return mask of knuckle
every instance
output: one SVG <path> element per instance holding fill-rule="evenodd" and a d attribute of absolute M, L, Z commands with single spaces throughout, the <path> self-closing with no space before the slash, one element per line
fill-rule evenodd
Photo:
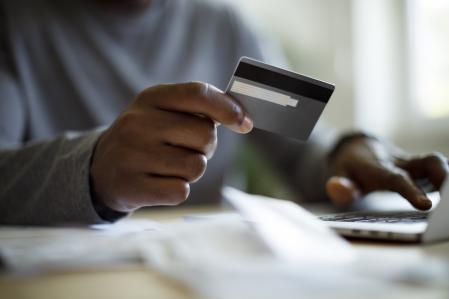
<path fill-rule="evenodd" d="M 196 154 L 191 157 L 189 162 L 188 165 L 188 169 L 189 171 L 186 179 L 190 182 L 196 182 L 204 173 L 207 167 L 207 160 L 205 156 L 205 155 L 200 154 Z"/>
<path fill-rule="evenodd" d="M 152 93 L 160 88 L 159 86 L 155 86 L 153 87 L 147 88 L 138 93 L 134 100 L 134 103 L 138 105 L 146 103 L 151 96 Z"/>
<path fill-rule="evenodd" d="M 195 82 L 191 82 L 187 83 L 187 87 L 189 91 L 195 94 L 203 97 L 207 97 L 209 92 L 209 84 L 204 82 L 196 81 Z"/>
<path fill-rule="evenodd" d="M 190 192 L 190 187 L 189 183 L 182 179 L 170 178 L 166 182 L 163 186 L 159 186 L 150 188 L 150 193 L 147 192 L 145 200 L 141 200 L 139 201 L 150 202 L 152 203 L 149 205 L 177 205 L 183 202 L 187 199 Z"/>
<path fill-rule="evenodd" d="M 200 135 L 202 145 L 206 150 L 217 141 L 217 132 L 215 127 L 213 123 L 212 122 L 208 122 L 208 124 L 207 124 L 202 127 L 202 131 Z"/>
<path fill-rule="evenodd" d="M 242 109 L 235 103 L 231 103 L 231 104 L 227 110 L 226 109 L 225 114 L 224 116 L 227 122 L 232 123 L 236 123 L 240 125 L 241 124 L 243 120 L 243 116 Z"/>
<path fill-rule="evenodd" d="M 155 87 L 149 87 L 151 88 L 147 88 L 139 92 L 136 96 L 134 100 L 135 102 L 139 102 L 145 100 Z"/>
<path fill-rule="evenodd" d="M 158 84 L 160 85 L 155 85 L 145 89 L 140 92 L 136 97 L 133 102 L 133 106 L 138 107 L 156 107 L 162 105 L 165 101 L 168 94 L 176 90 L 176 84 Z"/>
<path fill-rule="evenodd" d="M 158 84 L 160 85 L 155 85 L 144 89 L 136 95 L 136 100 L 145 100 L 153 94 L 161 91 L 167 88 L 168 85 L 166 84 Z"/>
<path fill-rule="evenodd" d="M 177 205 L 187 200 L 188 197 L 190 192 L 190 185 L 186 182 L 183 181 L 178 183 L 173 187 L 171 199 L 170 197 L 169 202 L 172 205 Z"/>
<path fill-rule="evenodd" d="M 215 128 L 211 133 L 210 140 L 207 144 L 204 149 L 204 153 L 207 159 L 211 159 L 214 154 L 217 147 L 218 141 L 217 132 Z"/>
<path fill-rule="evenodd" d="M 429 155 L 424 158 L 425 159 L 427 163 L 434 165 L 438 165 L 443 164 L 445 163 L 445 159 L 443 155 L 441 153 L 435 152 Z"/>
<path fill-rule="evenodd" d="M 404 185 L 408 180 L 408 178 L 406 174 L 402 172 L 390 172 L 386 177 L 386 183 L 391 186 L 397 187 L 398 188 Z"/>
<path fill-rule="evenodd" d="M 137 117 L 135 113 L 129 112 L 124 112 L 118 119 L 114 127 L 118 132 L 121 136 L 128 136 L 128 134 L 132 133 L 136 130 L 137 124 Z"/>
<path fill-rule="evenodd" d="M 181 202 L 185 201 L 188 197 L 190 192 L 190 185 L 188 183 L 184 182 L 180 184 L 179 191 L 179 196 L 180 202 Z"/>
<path fill-rule="evenodd" d="M 215 131 L 211 140 L 206 147 L 204 152 L 207 158 L 210 159 L 214 154 L 217 147 L 218 141 L 218 139 L 216 131 Z"/>

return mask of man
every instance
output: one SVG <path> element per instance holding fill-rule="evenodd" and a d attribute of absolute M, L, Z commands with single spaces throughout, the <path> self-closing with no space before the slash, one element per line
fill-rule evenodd
<path fill-rule="evenodd" d="M 245 55 L 269 62 L 273 60 L 264 51 L 265 47 L 243 21 L 231 10 L 225 6 L 185 0 L 83 1 L 1 1 L 0 117 L 0 222 L 4 224 L 37 224 L 92 223 L 114 221 L 143 206 L 176 205 L 187 199 L 196 202 L 218 199 L 224 172 L 239 144 L 236 133 L 245 134 L 252 130 L 251 118 L 236 101 L 214 86 L 224 88 L 239 57 Z M 428 178 L 436 189 L 440 187 L 448 171 L 447 159 L 438 154 L 409 159 L 376 138 L 362 134 L 348 134 L 332 145 L 323 143 L 318 133 L 305 145 L 261 132 L 254 132 L 248 135 L 267 155 L 297 192 L 310 199 L 324 199 L 325 184 L 329 197 L 339 204 L 350 203 L 362 194 L 376 190 L 390 190 L 399 192 L 417 209 L 430 209 L 431 203 L 413 179 Z"/>

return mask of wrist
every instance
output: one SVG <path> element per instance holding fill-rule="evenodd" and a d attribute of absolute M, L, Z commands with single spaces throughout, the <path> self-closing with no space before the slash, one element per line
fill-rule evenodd
<path fill-rule="evenodd" d="M 379 139 L 373 135 L 362 132 L 351 132 L 341 136 L 328 154 L 328 162 L 332 162 L 340 153 L 343 149 L 352 144 L 355 142 L 362 141 L 379 141 Z"/>
<path fill-rule="evenodd" d="M 91 202 L 96 212 L 101 219 L 108 222 L 114 222 L 128 215 L 128 213 L 115 210 L 105 204 L 106 203 L 102 200 L 95 187 L 93 175 L 93 168 L 92 166 L 95 154 L 99 143 L 102 136 L 104 136 L 104 131 L 103 134 L 99 136 L 96 143 L 92 153 L 89 170 L 89 187 Z"/>

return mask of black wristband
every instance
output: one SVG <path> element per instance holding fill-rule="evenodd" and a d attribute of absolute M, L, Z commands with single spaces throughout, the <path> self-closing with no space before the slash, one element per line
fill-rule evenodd
<path fill-rule="evenodd" d="M 105 221 L 110 222 L 114 222 L 128 215 L 128 213 L 124 212 L 120 212 L 112 209 L 105 205 L 102 201 L 98 199 L 93 188 L 92 180 L 93 179 L 89 178 L 89 183 L 91 202 L 95 210 L 100 218 Z"/>
<path fill-rule="evenodd" d="M 114 222 L 128 215 L 128 214 L 129 213 L 116 211 L 108 207 L 100 201 L 98 200 L 93 196 L 92 197 L 92 203 L 95 210 L 99 216 L 101 218 L 106 221 L 110 222 Z"/>

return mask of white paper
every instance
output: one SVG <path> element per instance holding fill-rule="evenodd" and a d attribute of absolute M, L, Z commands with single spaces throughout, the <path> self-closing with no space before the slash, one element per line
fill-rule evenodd
<path fill-rule="evenodd" d="M 282 200 L 278 200 L 261 196 L 251 195 L 230 187 L 225 187 L 222 192 L 225 199 L 231 203 L 253 226 L 258 232 L 261 237 L 272 250 L 275 255 L 282 259 L 289 262 L 302 264 L 310 262 L 315 264 L 320 263 L 331 264 L 352 262 L 355 258 L 355 254 L 349 244 L 330 229 L 313 215 L 294 203 Z"/>
<path fill-rule="evenodd" d="M 214 215 L 187 217 L 188 221 L 181 221 L 161 223 L 128 219 L 113 225 L 94 226 L 89 229 L 75 228 L 0 228 L 0 253 L 9 268 L 24 273 L 58 269 L 75 270 L 125 264 L 143 264 L 184 284 L 192 290 L 197 298 L 224 299 L 355 298 L 447 298 L 449 290 L 446 282 L 449 278 L 448 267 L 439 260 L 417 259 L 413 256 L 405 258 L 402 254 L 387 260 L 377 255 L 378 251 L 366 252 L 362 263 L 351 261 L 343 262 L 341 251 L 348 245 L 309 219 L 310 215 L 301 209 L 297 209 L 286 203 L 236 192 L 239 210 L 233 213 Z M 280 222 L 279 217 L 289 224 L 274 224 L 273 228 L 286 229 L 279 241 L 284 246 L 290 242 L 283 239 L 291 236 L 302 242 L 293 242 L 292 246 L 301 253 L 298 257 L 273 245 L 272 228 L 259 229 L 257 223 L 269 226 L 274 221 Z M 327 261 L 330 257 L 340 262 Z"/>
<path fill-rule="evenodd" d="M 141 263 L 140 244 L 145 240 L 158 237 L 162 232 L 162 225 L 152 221 L 144 220 L 126 220 L 113 224 L 94 225 L 89 228 L 75 227 L 56 228 L 50 227 L 0 227 L 0 257 L 7 270 L 20 274 L 32 274 L 44 271 L 59 270 L 72 270 L 90 268 L 106 267 L 127 264 L 136 264 Z"/>

